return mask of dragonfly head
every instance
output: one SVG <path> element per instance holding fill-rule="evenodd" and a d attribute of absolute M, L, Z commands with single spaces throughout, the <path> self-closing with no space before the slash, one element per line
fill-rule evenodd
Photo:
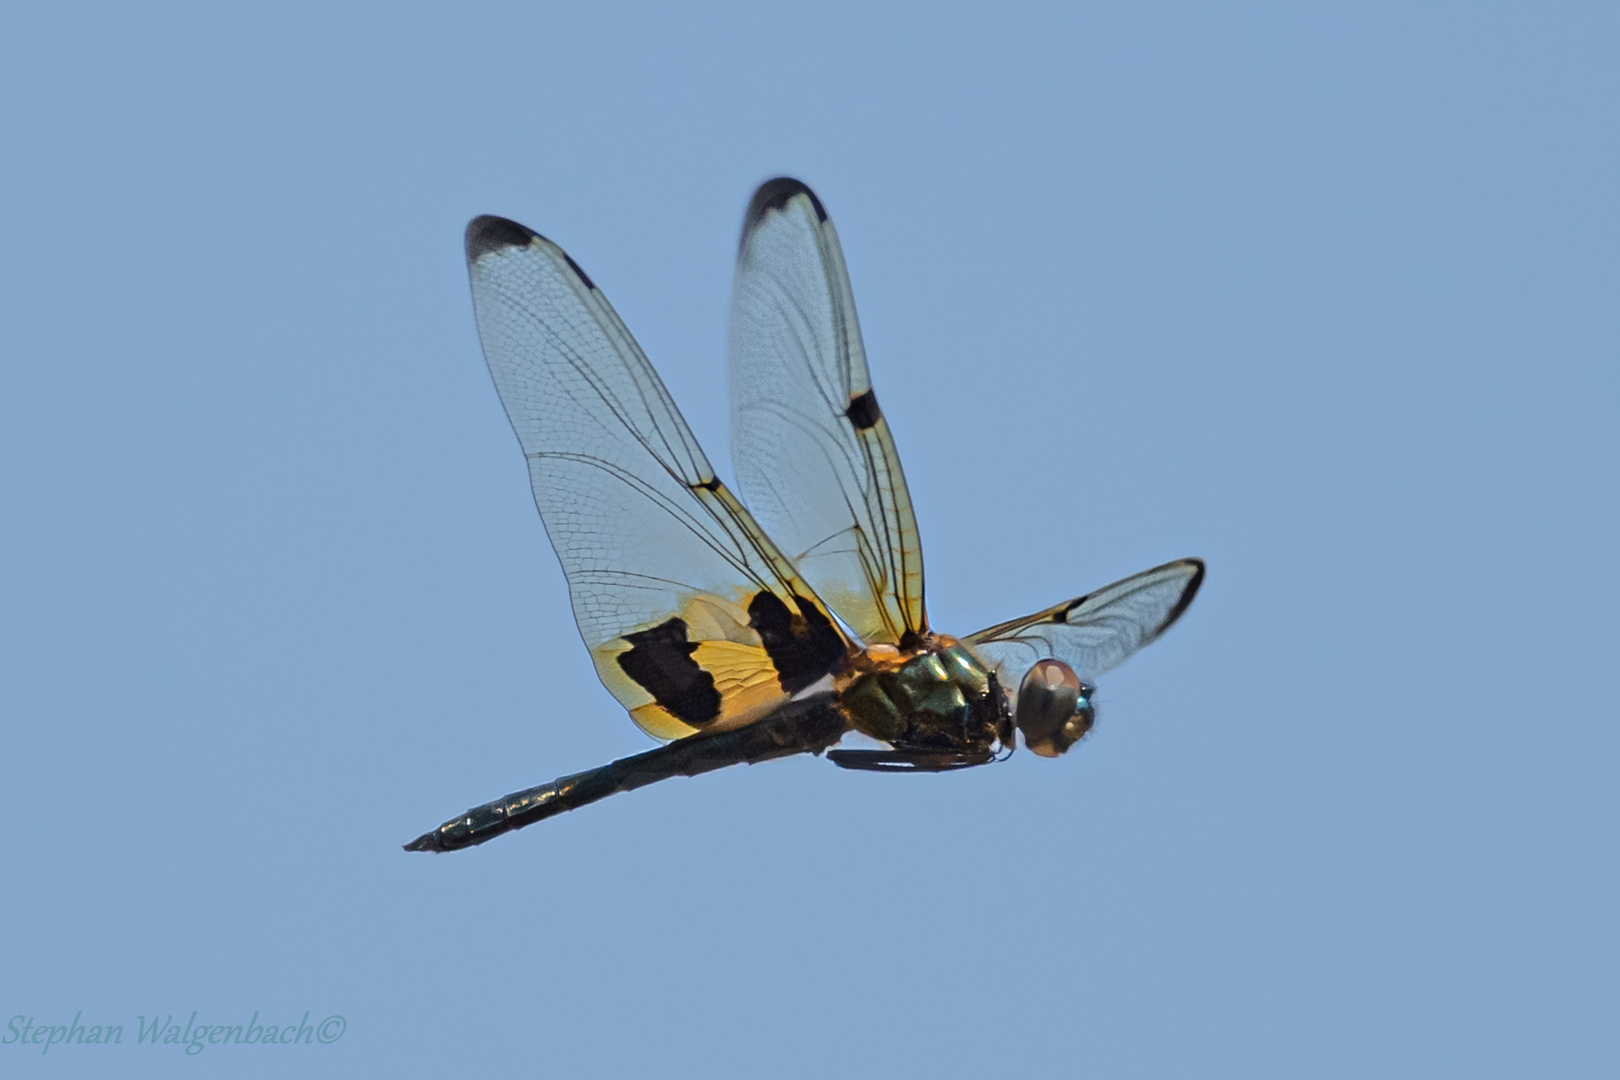
<path fill-rule="evenodd" d="M 1016 723 L 1023 735 L 1025 746 L 1040 756 L 1058 757 L 1087 734 L 1095 722 L 1095 708 L 1091 700 L 1095 687 L 1081 680 L 1070 666 L 1056 659 L 1044 659 L 1034 664 L 1026 675 L 1019 690 L 1015 712 Z"/>

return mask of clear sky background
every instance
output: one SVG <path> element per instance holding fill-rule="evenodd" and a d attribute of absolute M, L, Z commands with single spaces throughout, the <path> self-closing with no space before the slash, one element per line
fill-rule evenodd
<path fill-rule="evenodd" d="M 0 820 L 4 820 L 0 1020 L 126 1025 L 122 1047 L 0 1047 L 5 1075 L 806 1077 L 1611 1076 L 1620 1070 L 1615 552 L 1620 471 L 1620 21 L 1611 5 L 1060 5 L 1009 9 L 833 4 L 428 6 L 12 7 L 0 37 Z M 878 389 L 909 471 L 937 628 L 963 634 L 1186 554 L 1209 559 L 1206 588 L 1175 630 L 1102 683 L 1097 733 L 1070 756 L 921 778 L 854 774 L 808 758 L 659 784 L 451 856 L 405 855 L 398 845 L 469 805 L 651 746 L 594 678 L 473 329 L 460 235 L 475 213 L 510 215 L 563 243 L 617 305 L 722 472 L 729 475 L 723 330 L 738 227 L 754 184 L 785 172 L 816 186 L 842 233 Z M 210 1024 L 346 1019 L 331 1046 L 135 1047 L 138 1015 Z"/>

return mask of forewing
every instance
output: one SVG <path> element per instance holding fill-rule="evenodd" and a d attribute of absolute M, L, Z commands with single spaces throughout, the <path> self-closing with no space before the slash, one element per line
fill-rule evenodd
<path fill-rule="evenodd" d="M 1182 559 L 1138 574 L 1042 612 L 985 629 L 964 639 L 996 672 L 999 684 L 1015 695 L 1029 669 L 1038 659 L 1053 658 L 1066 662 L 1083 679 L 1091 683 L 1167 630 L 1189 606 L 1203 580 L 1205 567 L 1200 559 Z"/>
<path fill-rule="evenodd" d="M 649 362 L 600 291 L 563 250 L 519 224 L 495 217 L 479 217 L 467 227 L 467 251 L 476 321 L 487 364 L 528 463 L 535 502 L 566 575 L 576 620 L 603 682 L 647 732 L 664 739 L 750 722 L 825 674 L 844 653 L 848 644 L 818 598 L 730 492 L 719 481 Z"/>
<path fill-rule="evenodd" d="M 728 344 L 732 406 L 732 450 L 739 491 L 810 584 L 864 641 L 893 643 L 926 630 L 922 554 L 910 498 L 890 430 L 873 394 L 849 281 L 837 234 L 818 199 L 805 184 L 785 178 L 769 181 L 757 190 L 745 218 L 733 291 Z"/>

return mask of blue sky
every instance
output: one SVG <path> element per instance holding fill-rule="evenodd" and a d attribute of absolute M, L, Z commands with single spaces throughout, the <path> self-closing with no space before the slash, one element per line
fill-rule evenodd
<path fill-rule="evenodd" d="M 7 1076 L 313 1075 L 886 1076 L 1607 1076 L 1620 1067 L 1614 589 L 1620 364 L 1616 15 L 1602 5 L 972 7 L 282 6 L 257 11 L 44 6 L 8 13 L 0 47 L 6 158 L 0 176 L 0 810 L 8 824 L 0 1013 L 39 1024 L 125 1024 L 124 1046 L 0 1047 Z M 404 855 L 398 845 L 465 806 L 650 746 L 594 677 L 473 332 L 460 232 L 475 213 L 510 215 L 562 243 L 615 303 L 723 473 L 728 470 L 723 327 L 740 215 L 755 183 L 782 172 L 811 182 L 840 226 L 877 385 L 918 507 L 934 625 L 962 634 L 1185 554 L 1209 560 L 1206 588 L 1175 630 L 1102 683 L 1097 732 L 1069 756 L 923 778 L 848 773 L 807 758 L 657 785 L 450 857 Z M 330 1046 L 132 1046 L 139 1015 L 206 1024 L 345 1018 Z"/>

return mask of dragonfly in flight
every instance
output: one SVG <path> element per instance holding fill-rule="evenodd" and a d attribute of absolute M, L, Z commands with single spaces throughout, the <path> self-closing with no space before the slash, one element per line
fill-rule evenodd
<path fill-rule="evenodd" d="M 600 678 L 640 727 L 666 745 L 475 807 L 405 845 L 407 850 L 440 852 L 472 846 L 561 812 L 663 779 L 802 753 L 821 754 L 845 768 L 891 771 L 945 771 L 987 764 L 1013 751 L 1017 731 L 1032 752 L 1056 758 L 1085 736 L 1095 720 L 1095 679 L 1167 630 L 1187 608 L 1205 576 L 1201 559 L 1179 559 L 1038 612 L 958 638 L 933 631 L 925 612 L 922 554 L 916 521 L 890 428 L 874 394 L 839 239 L 819 198 L 800 181 L 779 177 L 760 186 L 745 213 L 728 332 L 734 468 L 742 502 L 718 478 L 647 358 L 592 279 L 560 247 L 512 220 L 482 215 L 467 226 L 466 250 L 477 329 L 489 370 L 524 453 L 537 508 L 566 576 L 575 618 Z M 867 749 L 836 746 L 852 732 L 868 737 Z"/>

